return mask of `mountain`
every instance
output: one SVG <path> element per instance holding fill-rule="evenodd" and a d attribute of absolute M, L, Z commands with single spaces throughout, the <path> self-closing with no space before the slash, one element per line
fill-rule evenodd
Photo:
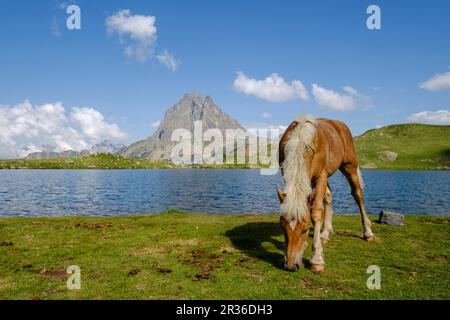
<path fill-rule="evenodd" d="M 155 160 L 169 160 L 172 148 L 177 142 L 171 142 L 171 135 L 174 130 L 179 128 L 183 128 L 193 132 L 194 124 L 195 121 L 202 121 L 202 125 L 203 131 L 214 128 L 219 129 L 225 137 L 225 129 L 240 129 L 245 130 L 237 121 L 225 113 L 214 103 L 213 99 L 209 96 L 204 97 L 197 93 L 187 93 L 172 107 L 167 111 L 157 130 L 150 136 L 147 139 L 139 141 L 122 150 L 119 154 L 125 156 L 136 158 L 147 158 Z"/>
<path fill-rule="evenodd" d="M 95 145 L 88 150 L 77 151 L 71 150 L 67 150 L 60 152 L 56 152 L 54 146 L 44 145 L 42 146 L 44 150 L 38 152 L 34 152 L 27 155 L 24 159 L 41 159 L 64 158 L 71 158 L 93 154 L 104 153 L 108 153 L 115 154 L 126 147 L 122 144 L 118 144 L 108 140 L 105 140 Z"/>
<path fill-rule="evenodd" d="M 450 126 L 446 125 L 406 124 L 395 124 L 376 129 L 369 130 L 354 139 L 356 146 L 358 157 L 362 167 L 367 168 L 410 169 L 450 169 Z"/>

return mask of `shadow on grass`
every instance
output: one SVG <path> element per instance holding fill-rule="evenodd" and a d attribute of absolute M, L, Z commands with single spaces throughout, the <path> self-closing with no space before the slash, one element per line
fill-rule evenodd
<path fill-rule="evenodd" d="M 284 242 L 274 238 L 283 234 L 279 223 L 265 222 L 250 222 L 243 225 L 238 226 L 230 230 L 226 231 L 225 235 L 230 239 L 234 247 L 251 257 L 263 260 L 284 271 Z M 271 243 L 276 247 L 277 251 L 269 251 L 261 245 L 264 243 Z"/>

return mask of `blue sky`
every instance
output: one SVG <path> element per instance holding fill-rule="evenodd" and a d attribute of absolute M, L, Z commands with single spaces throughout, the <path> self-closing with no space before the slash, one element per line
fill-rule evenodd
<path fill-rule="evenodd" d="M 4 113 L 27 100 L 33 108 L 49 103 L 61 103 L 68 121 L 77 131 L 94 139 L 109 136 L 99 131 L 117 130 L 111 134 L 127 144 L 146 137 L 154 130 L 150 124 L 162 118 L 166 109 L 178 101 L 185 92 L 195 91 L 212 97 L 221 108 L 240 122 L 250 126 L 287 125 L 295 115 L 304 112 L 345 121 L 355 135 L 379 125 L 412 121 L 446 124 L 449 118 L 450 84 L 450 1 L 282 1 L 163 1 L 2 1 L 0 13 L 0 105 Z M 143 61 L 123 53 L 128 44 L 134 49 L 143 43 L 125 31 L 120 37 L 118 28 L 108 31 L 106 19 L 125 9 L 129 10 L 128 16 L 155 17 L 156 39 L 149 39 L 143 49 L 150 51 Z M 257 84 L 270 91 L 261 81 L 275 73 L 290 87 L 291 81 L 301 81 L 309 100 L 287 93 L 282 101 L 274 101 L 268 95 L 253 89 L 244 93 L 246 85 Z M 64 9 L 70 4 L 78 4 L 81 10 L 81 30 L 69 30 L 65 27 L 67 16 Z M 371 3 L 381 7 L 381 30 L 369 30 L 366 26 L 367 8 Z M 104 117 L 95 134 L 87 132 L 86 108 L 92 108 Z M 27 137 L 9 134 L 9 143 L 0 141 L 0 150 L 26 143 Z M 159 62 L 157 56 L 167 52 L 179 63 L 175 71 Z M 334 100 L 347 97 L 353 102 L 340 112 Z M 233 84 L 241 71 L 245 78 L 239 89 Z M 76 106 L 80 117 L 73 119 L 70 114 Z M 321 90 L 314 93 L 313 83 Z M 351 87 L 353 94 L 342 88 Z M 419 86 L 435 76 L 435 80 Z M 410 117 L 423 111 L 427 113 Z"/>

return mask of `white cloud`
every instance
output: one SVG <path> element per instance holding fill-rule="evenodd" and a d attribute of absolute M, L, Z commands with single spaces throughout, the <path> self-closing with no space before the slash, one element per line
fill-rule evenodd
<path fill-rule="evenodd" d="M 272 115 L 271 114 L 267 112 L 263 112 L 261 115 L 261 117 L 266 118 L 270 118 Z"/>
<path fill-rule="evenodd" d="M 104 121 L 104 118 L 101 113 L 94 109 L 90 108 L 81 108 L 73 107 L 72 110 L 70 120 L 71 118 L 72 123 L 79 125 L 81 129 L 83 134 L 87 137 L 96 142 L 100 142 L 107 139 L 114 140 L 123 140 L 126 138 L 126 134 L 120 131 L 119 127 L 115 124 L 110 124 Z"/>
<path fill-rule="evenodd" d="M 154 128 L 158 128 L 160 126 L 161 120 L 157 120 L 159 121 L 156 121 L 152 123 L 151 124 L 150 126 Z"/>
<path fill-rule="evenodd" d="M 407 118 L 408 123 L 409 122 L 418 123 L 430 124 L 443 125 L 450 125 L 450 111 L 448 110 L 440 110 L 436 111 L 424 111 L 412 114 L 412 115 Z"/>
<path fill-rule="evenodd" d="M 166 50 L 164 50 L 164 51 L 156 56 L 157 60 L 162 64 L 168 68 L 173 71 L 176 71 L 180 65 L 181 63 L 179 60 L 175 59 L 173 55 L 171 54 Z"/>
<path fill-rule="evenodd" d="M 343 89 L 346 94 L 342 94 L 329 89 L 323 88 L 316 84 L 312 84 L 312 93 L 317 104 L 320 106 L 336 111 L 350 111 L 355 109 L 358 107 L 371 107 L 372 105 L 370 98 L 362 94 L 352 87 L 350 86 L 344 86 Z"/>
<path fill-rule="evenodd" d="M 27 100 L 14 106 L 0 106 L 0 158 L 10 158 L 23 157 L 30 153 L 43 150 L 43 145 L 51 146 L 56 151 L 72 150 L 79 151 L 89 148 L 104 139 L 115 140 L 122 140 L 126 138 L 126 134 L 120 131 L 117 125 L 106 123 L 99 112 L 90 108 L 73 108 L 70 120 L 66 115 L 65 109 L 61 103 L 49 103 L 38 106 L 34 106 Z"/>
<path fill-rule="evenodd" d="M 121 41 L 125 46 L 124 52 L 128 58 L 135 59 L 140 62 L 144 62 L 151 58 L 154 54 L 154 49 L 153 47 L 157 37 L 157 29 L 155 23 L 156 19 L 154 16 L 136 15 L 131 14 L 130 10 L 126 9 L 119 11 L 113 15 L 106 18 L 106 23 L 108 34 L 117 33 Z"/>
<path fill-rule="evenodd" d="M 420 88 L 428 90 L 433 91 L 447 90 L 450 89 L 450 71 L 442 74 L 437 74 L 435 75 L 431 78 L 419 85 Z"/>
<path fill-rule="evenodd" d="M 271 74 L 263 80 L 252 79 L 248 77 L 242 72 L 238 72 L 233 85 L 235 90 L 249 95 L 253 95 L 259 98 L 275 102 L 282 102 L 296 99 L 309 100 L 308 94 L 303 84 L 299 80 L 294 80 L 290 83 L 286 82 L 282 77 L 275 73 Z"/>

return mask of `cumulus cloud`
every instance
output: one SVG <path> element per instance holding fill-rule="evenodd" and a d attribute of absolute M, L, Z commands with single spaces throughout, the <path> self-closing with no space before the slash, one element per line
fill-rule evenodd
<path fill-rule="evenodd" d="M 119 11 L 113 15 L 106 18 L 106 24 L 108 33 L 111 34 L 117 33 L 121 41 L 125 46 L 124 52 L 127 57 L 131 59 L 135 59 L 140 62 L 144 62 L 151 58 L 154 54 L 154 46 L 157 36 L 157 29 L 155 23 L 156 19 L 155 16 L 136 15 L 132 15 L 129 9 L 125 9 Z"/>
<path fill-rule="evenodd" d="M 428 90 L 433 91 L 447 90 L 450 89 L 450 71 L 442 74 L 437 74 L 432 77 L 418 86 L 421 87 L 419 88 Z"/>
<path fill-rule="evenodd" d="M 72 123 L 77 124 L 81 129 L 83 134 L 90 139 L 94 141 L 99 142 L 107 139 L 114 140 L 123 140 L 126 138 L 126 134 L 120 131 L 119 127 L 115 124 L 106 123 L 102 114 L 96 110 L 91 108 L 81 108 L 73 107 L 72 110 L 70 120 L 71 118 Z"/>
<path fill-rule="evenodd" d="M 164 50 L 164 51 L 156 56 L 157 60 L 163 65 L 170 69 L 170 70 L 175 71 L 177 70 L 181 63 L 179 60 L 175 59 L 173 55 L 171 54 L 166 50 Z"/>
<path fill-rule="evenodd" d="M 276 73 L 271 74 L 263 80 L 259 80 L 247 77 L 243 72 L 238 72 L 233 85 L 235 90 L 239 92 L 258 97 L 258 98 L 275 102 L 282 102 L 297 99 L 307 100 L 309 99 L 307 91 L 301 81 L 294 80 L 290 83 L 286 82 L 283 78 Z"/>
<path fill-rule="evenodd" d="M 418 123 L 430 124 L 441 125 L 450 125 L 450 111 L 448 110 L 440 110 L 436 111 L 424 111 L 412 114 L 412 115 L 407 118 L 408 123 L 409 122 Z"/>
<path fill-rule="evenodd" d="M 324 88 L 316 84 L 312 84 L 312 93 L 317 104 L 320 106 L 336 111 L 350 111 L 355 109 L 358 107 L 369 107 L 373 105 L 370 98 L 362 94 L 352 87 L 348 86 L 343 87 L 344 93 L 339 93 L 329 89 Z"/>
<path fill-rule="evenodd" d="M 10 158 L 23 157 L 32 152 L 40 151 L 51 148 L 55 151 L 73 150 L 78 151 L 90 148 L 95 144 L 107 139 L 112 140 L 124 140 L 127 136 L 114 124 L 107 123 L 99 112 L 91 108 L 72 108 L 70 116 L 66 117 L 66 112 L 62 103 L 49 103 L 38 106 L 34 106 L 28 100 L 13 106 L 0 106 L 0 158 Z"/>

